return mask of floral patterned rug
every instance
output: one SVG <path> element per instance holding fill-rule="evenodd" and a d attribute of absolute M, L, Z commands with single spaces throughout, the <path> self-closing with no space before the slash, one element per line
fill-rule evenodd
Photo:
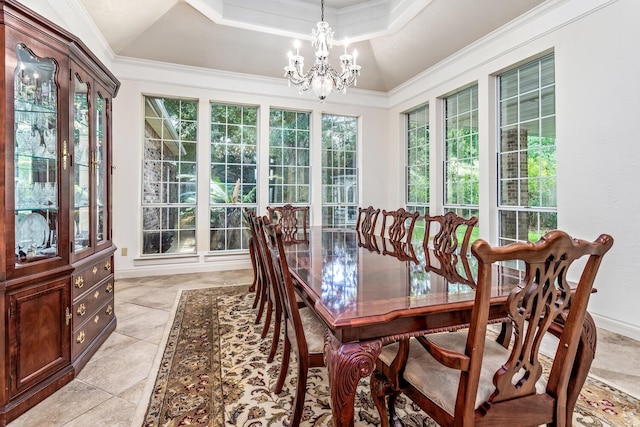
<path fill-rule="evenodd" d="M 255 312 L 251 307 L 255 295 L 247 293 L 247 285 L 184 291 L 180 298 L 143 425 L 144 427 L 197 426 L 221 427 L 226 426 L 260 427 L 288 425 L 295 385 L 295 356 L 293 356 L 285 387 L 278 396 L 270 391 L 277 378 L 281 361 L 277 356 L 273 363 L 266 362 L 271 336 L 261 340 L 260 333 L 263 325 L 254 325 Z M 585 427 L 607 427 L 638 426 L 640 422 L 640 401 L 590 377 L 584 386 L 574 413 L 574 425 Z M 302 426 L 332 427 L 329 392 L 325 368 L 310 370 Z M 378 414 L 369 396 L 368 380 L 363 379 L 358 387 L 355 412 L 355 426 L 379 426 Z M 398 412 L 407 427 L 426 427 L 437 425 L 409 401 L 401 396 L 398 400 Z"/>

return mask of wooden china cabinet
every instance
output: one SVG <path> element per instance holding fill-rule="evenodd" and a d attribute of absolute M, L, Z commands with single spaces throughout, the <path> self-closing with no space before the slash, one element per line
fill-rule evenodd
<path fill-rule="evenodd" d="M 0 34 L 4 47 L 1 87 L 3 99 L 0 103 L 0 174 L 0 212 L 4 217 L 0 225 L 0 417 L 0 427 L 5 425 L 71 380 L 115 328 L 113 272 L 113 255 L 115 248 L 111 240 L 111 103 L 119 87 L 119 82 L 76 37 L 13 0 L 0 0 Z"/>

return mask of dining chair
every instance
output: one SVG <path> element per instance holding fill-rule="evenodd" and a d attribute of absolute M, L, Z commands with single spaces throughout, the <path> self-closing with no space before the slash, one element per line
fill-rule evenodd
<path fill-rule="evenodd" d="M 254 214 L 251 218 L 256 234 L 256 250 L 264 273 L 262 273 L 265 291 L 264 298 L 266 302 L 266 315 L 265 320 L 261 334 L 261 338 L 265 338 L 270 328 L 273 314 L 275 314 L 273 321 L 274 328 L 270 350 L 269 354 L 267 358 L 267 362 L 271 363 L 275 357 L 279 341 L 282 321 L 282 310 L 281 297 L 276 282 L 275 273 L 267 245 L 264 227 L 265 225 L 263 217 Z"/>
<path fill-rule="evenodd" d="M 402 208 L 397 209 L 399 210 L 391 211 L 382 210 L 383 219 L 381 231 L 381 236 L 389 238 L 390 240 L 411 242 L 412 234 L 419 212 L 409 212 Z"/>
<path fill-rule="evenodd" d="M 441 426 L 533 426 L 543 424 L 562 426 L 570 425 L 574 406 L 591 364 L 595 345 L 595 327 L 586 309 L 591 295 L 595 278 L 603 257 L 613 244 L 611 236 L 604 234 L 592 242 L 572 238 L 564 231 L 554 230 L 544 235 L 537 243 L 515 243 L 501 247 L 493 247 L 483 240 L 474 241 L 471 250 L 478 261 L 478 278 L 469 326 L 465 331 L 438 333 L 399 341 L 383 348 L 371 380 L 371 391 L 384 427 L 396 422 L 394 402 L 401 391 Z M 509 293 L 504 307 L 514 332 L 504 346 L 486 335 L 495 263 L 515 261 L 523 262 L 522 280 Z M 547 331 L 559 338 L 548 375 L 544 374 L 539 349 Z M 580 279 L 573 288 L 566 277 L 572 266 Z M 388 393 L 388 413 L 385 405 L 385 397 Z M 591 347 L 591 353 L 584 350 L 585 344 Z M 587 256 L 586 262 L 573 262 Z"/>
<path fill-rule="evenodd" d="M 255 291 L 255 295 L 252 308 L 257 309 L 257 313 L 255 323 L 259 323 L 262 317 L 267 299 L 267 289 L 268 285 L 264 270 L 263 259 L 258 249 L 258 235 L 255 222 L 256 216 L 255 211 L 244 208 L 243 215 L 247 223 L 250 233 L 249 247 L 251 260 L 254 271 L 254 281 L 252 285 Z"/>
<path fill-rule="evenodd" d="M 281 225 L 284 241 L 288 243 L 308 242 L 308 236 L 307 232 L 308 222 L 309 206 L 294 206 L 290 204 L 282 206 L 268 206 L 267 208 L 269 219 L 273 222 Z"/>
<path fill-rule="evenodd" d="M 281 296 L 282 310 L 284 317 L 285 338 L 284 351 L 279 376 L 273 389 L 274 393 L 281 393 L 289 366 L 290 354 L 292 347 L 296 354 L 298 363 L 298 371 L 297 382 L 290 425 L 295 426 L 300 425 L 304 405 L 308 372 L 309 368 L 325 366 L 324 362 L 323 351 L 326 326 L 309 307 L 299 307 L 296 298 L 296 293 L 288 266 L 284 244 L 284 235 L 280 224 L 265 224 L 266 240 L 275 274 L 278 288 Z"/>
<path fill-rule="evenodd" d="M 478 218 L 474 216 L 467 219 L 459 216 L 455 213 L 450 211 L 442 215 L 431 216 L 427 214 L 425 216 L 425 232 L 423 242 L 425 249 L 429 246 L 429 241 L 431 241 L 431 246 L 437 251 L 449 253 L 454 253 L 459 248 L 459 254 L 467 254 L 471 236 L 474 226 L 478 223 Z M 458 228 L 464 228 L 464 234 L 460 243 L 458 236 Z"/>
<path fill-rule="evenodd" d="M 380 209 L 374 209 L 373 206 L 368 206 L 370 207 L 364 208 L 358 207 L 358 215 L 356 225 L 356 230 L 364 234 L 374 234 L 376 229 L 376 224 Z"/>

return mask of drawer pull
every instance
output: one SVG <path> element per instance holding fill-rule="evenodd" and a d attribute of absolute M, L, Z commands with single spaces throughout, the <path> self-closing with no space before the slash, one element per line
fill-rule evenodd
<path fill-rule="evenodd" d="M 83 287 L 84 283 L 84 281 L 83 276 L 80 276 L 76 278 L 75 283 L 75 287 L 79 289 Z"/>
<path fill-rule="evenodd" d="M 108 305 L 105 311 L 105 312 L 107 315 L 111 315 L 113 312 L 113 307 L 110 305 Z"/>
<path fill-rule="evenodd" d="M 107 293 L 111 293 L 113 290 L 113 285 L 110 281 L 106 286 L 105 290 L 106 290 Z"/>
<path fill-rule="evenodd" d="M 109 261 L 107 261 L 104 265 L 105 270 L 110 270 L 111 268 L 111 262 Z"/>
<path fill-rule="evenodd" d="M 92 271 L 94 275 L 97 274 L 98 269 L 97 266 L 94 266 L 92 270 Z"/>
<path fill-rule="evenodd" d="M 80 304 L 77 310 L 77 314 L 80 316 L 82 316 L 84 315 L 86 311 L 86 307 L 84 303 Z"/>
<path fill-rule="evenodd" d="M 76 342 L 79 344 L 83 343 L 85 339 L 85 332 L 83 331 L 81 331 L 78 335 L 76 339 Z"/>
<path fill-rule="evenodd" d="M 94 318 L 94 323 L 96 323 L 96 325 L 99 321 L 99 315 L 96 315 Z"/>

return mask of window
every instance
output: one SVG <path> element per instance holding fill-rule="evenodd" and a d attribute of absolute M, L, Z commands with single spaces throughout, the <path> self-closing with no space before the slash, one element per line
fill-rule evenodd
<path fill-rule="evenodd" d="M 555 91 L 554 56 L 550 55 L 499 75 L 499 163 L 498 167 L 499 187 L 498 209 L 499 213 L 499 243 L 503 245 L 516 241 L 537 241 L 545 232 L 557 227 L 556 180 Z"/>
<path fill-rule="evenodd" d="M 430 182 L 429 151 L 430 147 L 429 140 L 429 107 L 426 105 L 406 113 L 407 125 L 407 159 L 406 178 L 407 182 L 406 207 L 407 211 L 419 211 L 422 217 L 429 212 Z M 422 240 L 424 235 L 424 221 L 420 218 L 416 223 L 413 233 L 413 240 Z"/>
<path fill-rule="evenodd" d="M 196 199 L 197 177 L 196 151 L 197 145 L 197 101 L 177 99 L 150 97 L 145 96 L 145 127 L 143 163 L 142 222 L 143 255 L 174 253 L 194 253 L 196 249 Z"/>
<path fill-rule="evenodd" d="M 242 219 L 242 209 L 246 207 L 253 209 L 257 209 L 257 107 L 219 104 L 211 103 L 211 162 L 210 185 L 210 251 L 247 250 L 249 234 Z"/>
<path fill-rule="evenodd" d="M 271 109 L 270 114 L 269 185 L 269 205 L 299 204 L 310 205 L 310 113 Z"/>
<path fill-rule="evenodd" d="M 357 161 L 358 118 L 354 117 L 331 115 L 322 115 L 322 224 L 326 227 L 340 227 L 355 226 L 358 206 Z"/>
<path fill-rule="evenodd" d="M 457 215 L 467 218 L 478 215 L 479 193 L 479 158 L 478 135 L 478 89 L 475 85 L 450 95 L 445 100 L 445 150 L 444 157 L 445 184 L 444 205 L 445 211 L 454 211 Z M 472 239 L 478 235 L 478 227 L 475 227 Z"/>

